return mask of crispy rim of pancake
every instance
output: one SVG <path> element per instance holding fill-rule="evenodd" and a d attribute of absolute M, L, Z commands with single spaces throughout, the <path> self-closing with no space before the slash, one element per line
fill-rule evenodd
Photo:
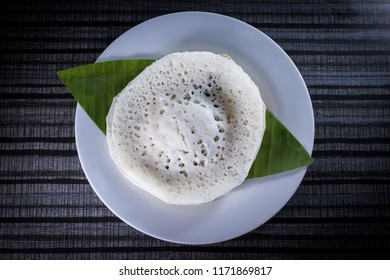
<path fill-rule="evenodd" d="M 197 204 L 209 202 L 225 194 L 243 182 L 258 152 L 265 128 L 265 107 L 258 88 L 248 75 L 230 57 L 209 52 L 184 52 L 170 54 L 158 60 L 148 67 L 122 90 L 114 99 L 107 118 L 107 142 L 111 156 L 121 173 L 135 185 L 166 202 L 172 204 Z"/>

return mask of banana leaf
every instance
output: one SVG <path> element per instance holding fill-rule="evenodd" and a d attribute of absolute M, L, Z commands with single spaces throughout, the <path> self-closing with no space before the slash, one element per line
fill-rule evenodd
<path fill-rule="evenodd" d="M 114 97 L 133 79 L 145 68 L 155 60 L 116 60 L 112 61 L 89 64 L 68 69 L 56 73 L 76 100 L 104 134 L 106 131 L 106 118 Z"/>
<path fill-rule="evenodd" d="M 125 86 L 155 60 L 133 59 L 128 60 L 117 60 L 84 65 L 60 71 L 56 73 L 76 100 L 103 133 L 106 134 L 106 118 L 113 99 Z M 248 174 L 247 179 L 262 177 L 271 175 L 287 171 L 312 164 L 313 160 L 307 151 L 279 120 L 273 116 L 271 112 L 266 111 L 266 128 L 260 149 L 252 166 Z"/>
<path fill-rule="evenodd" d="M 284 125 L 274 116 L 268 110 L 266 113 L 266 127 L 260 148 L 255 160 L 248 174 L 247 179 L 267 176 L 287 171 L 312 164 L 313 160 L 306 150 Z"/>

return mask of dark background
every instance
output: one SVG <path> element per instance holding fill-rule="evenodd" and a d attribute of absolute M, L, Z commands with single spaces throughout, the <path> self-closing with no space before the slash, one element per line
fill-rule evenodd
<path fill-rule="evenodd" d="M 389 161 L 390 115 L 390 1 L 180 1 L 118 1 L 7 1 L 0 5 L 0 259 L 377 259 L 390 258 L 390 210 Z M 286 206 L 265 225 L 243 236 L 227 242 L 201 246 L 178 245 L 158 240 L 138 232 L 114 216 L 95 195 L 84 174 L 78 159 L 74 135 L 74 118 L 76 103 L 55 74 L 58 70 L 94 62 L 101 52 L 115 39 L 130 28 L 148 19 L 167 13 L 191 10 L 208 11 L 224 14 L 244 21 L 266 33 L 286 51 L 298 67 L 308 87 L 314 108 L 316 132 L 313 156 L 316 162 L 309 169 L 299 189 Z"/>

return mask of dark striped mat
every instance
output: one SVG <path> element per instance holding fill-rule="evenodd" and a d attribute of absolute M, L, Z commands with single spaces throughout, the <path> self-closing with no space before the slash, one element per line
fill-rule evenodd
<path fill-rule="evenodd" d="M 303 3 L 296 1 L 185 1 L 177 2 L 162 0 L 158 1 L 7 1 L 0 9 L 0 259 L 314 259 L 375 259 L 390 258 L 390 143 L 390 3 L 386 1 L 310 1 Z M 74 136 L 74 117 L 76 104 L 54 73 L 58 70 L 92 62 L 112 41 L 134 25 L 156 16 L 172 12 L 198 10 L 225 14 L 247 22 L 273 38 L 290 56 L 301 72 L 307 84 L 313 103 L 316 127 L 314 152 L 315 164 L 310 167 L 300 187 L 289 203 L 265 225 L 237 239 L 212 245 L 196 246 L 176 245 L 149 237 L 131 228 L 114 216 L 97 197 L 88 183 L 78 160 Z"/>

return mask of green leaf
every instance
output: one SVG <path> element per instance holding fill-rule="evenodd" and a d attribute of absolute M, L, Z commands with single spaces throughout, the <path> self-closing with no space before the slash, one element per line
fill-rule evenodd
<path fill-rule="evenodd" d="M 261 177 L 267 176 L 287 171 L 312 164 L 313 160 L 306 150 L 282 123 L 278 120 L 268 111 L 266 113 L 266 127 L 260 149 L 246 179 Z"/>
<path fill-rule="evenodd" d="M 125 86 L 155 60 L 140 60 L 119 60 L 90 64 L 56 72 L 60 78 L 74 97 L 104 134 L 106 133 L 106 118 L 113 99 Z M 248 174 L 247 179 L 267 176 L 283 172 L 312 164 L 313 160 L 304 148 L 292 134 L 268 111 L 266 113 L 266 128 L 260 149 L 254 162 Z"/>
<path fill-rule="evenodd" d="M 114 61 L 103 62 L 85 65 L 57 72 L 57 74 L 76 100 L 104 134 L 106 131 L 106 116 L 112 103 L 113 98 L 133 79 L 149 65 L 155 60 L 116 60 Z"/>

